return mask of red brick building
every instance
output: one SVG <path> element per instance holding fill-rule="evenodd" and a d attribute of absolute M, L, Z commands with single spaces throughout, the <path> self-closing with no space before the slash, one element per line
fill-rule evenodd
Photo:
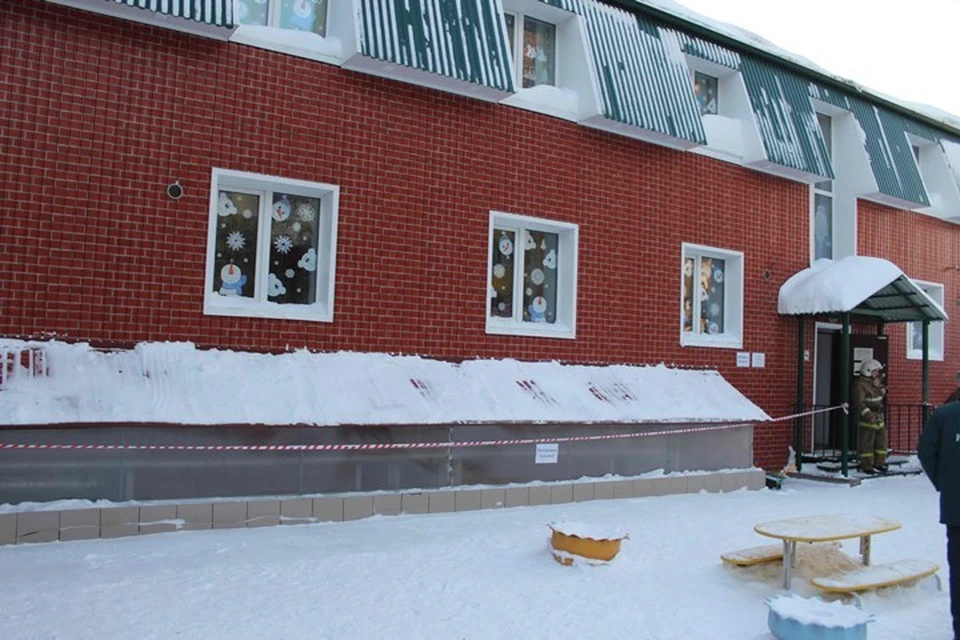
<path fill-rule="evenodd" d="M 278 353 L 296 349 L 416 354 L 438 359 L 507 358 L 580 364 L 654 364 L 713 369 L 772 417 L 791 414 L 797 405 L 798 322 L 777 312 L 779 287 L 817 257 L 815 205 L 831 199 L 826 257 L 876 256 L 893 262 L 950 312 L 960 294 L 960 206 L 957 126 L 843 85 L 707 27 L 635 2 L 632 9 L 583 2 L 474 3 L 493 46 L 462 47 L 466 57 L 447 52 L 450 66 L 428 60 L 431 24 L 461 25 L 464 40 L 476 32 L 478 21 L 444 14 L 392 48 L 387 26 L 376 33 L 370 13 L 390 8 L 396 25 L 411 22 L 388 0 L 309 2 L 311 12 L 328 12 L 322 28 L 298 26 L 279 8 L 258 27 L 243 23 L 258 2 L 204 2 L 161 5 L 146 0 L 25 0 L 0 7 L 1 180 L 4 204 L 0 335 L 8 339 L 82 341 L 103 348 L 128 348 L 140 342 L 189 341 L 200 347 Z M 920 406 L 923 360 L 908 348 L 907 324 L 887 324 L 891 403 Z M 936 403 L 952 390 L 960 328 L 950 321 L 930 324 L 929 400 Z M 795 436 L 793 421 L 758 425 L 753 436 L 753 463 L 779 469 Z M 765 79 L 805 87 L 801 99 L 785 88 L 783 105 L 809 99 L 807 111 L 785 116 L 760 100 Z M 896 129 L 915 152 L 904 160 L 896 143 L 877 151 L 865 119 L 870 111 L 889 138 Z M 814 356 L 805 365 L 803 405 L 814 404 Z M 514 71 L 512 50 L 519 41 L 540 51 Z M 642 80 L 661 76 L 662 86 L 606 78 L 617 68 Z M 468 64 L 485 51 L 492 56 L 486 81 Z M 876 161 L 885 156 L 902 181 L 891 188 Z M 763 366 L 738 366 L 737 353 L 763 354 Z M 720 95 L 721 108 L 701 104 L 701 84 Z M 700 300 L 687 268 L 709 280 Z M 866 138 L 860 150 L 846 138 L 858 125 Z M 810 324 L 805 349 L 815 355 L 817 333 Z M 900 163 L 912 160 L 915 184 L 908 182 Z M 445 1 L 419 2 L 424 17 Z M 541 85 L 558 91 L 537 97 Z M 640 99 L 625 99 L 631 85 Z"/>

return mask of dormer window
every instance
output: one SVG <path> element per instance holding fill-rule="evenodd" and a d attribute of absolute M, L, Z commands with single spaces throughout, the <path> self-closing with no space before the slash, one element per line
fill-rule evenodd
<path fill-rule="evenodd" d="M 718 78 L 695 70 L 694 75 L 694 91 L 699 108 L 701 116 L 711 114 L 715 115 L 719 113 L 718 96 Z"/>
<path fill-rule="evenodd" d="M 517 76 L 517 84 L 525 88 L 541 85 L 556 85 L 556 25 L 518 13 L 505 13 L 507 33 L 510 44 Z M 517 24 L 522 24 L 522 29 L 517 29 Z"/>
<path fill-rule="evenodd" d="M 270 26 L 286 29 L 309 32 L 322 36 L 326 34 L 327 12 L 327 0 L 237 0 L 237 16 L 240 24 L 249 25 Z"/>
<path fill-rule="evenodd" d="M 816 183 L 813 187 L 812 219 L 813 241 L 813 260 L 822 258 L 833 259 L 834 255 L 833 245 L 834 239 L 834 197 L 832 180 L 825 180 Z M 817 112 L 816 118 L 823 136 L 828 158 L 833 164 L 833 122 L 830 116 Z"/>

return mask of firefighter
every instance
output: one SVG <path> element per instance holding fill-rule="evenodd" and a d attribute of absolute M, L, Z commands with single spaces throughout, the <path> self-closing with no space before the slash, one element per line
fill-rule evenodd
<path fill-rule="evenodd" d="M 875 359 L 867 359 L 861 365 L 859 375 L 853 384 L 853 399 L 859 422 L 858 450 L 859 454 L 859 467 L 861 471 L 868 474 L 883 473 L 887 472 L 887 436 L 883 404 L 886 390 L 882 377 L 883 365 Z"/>

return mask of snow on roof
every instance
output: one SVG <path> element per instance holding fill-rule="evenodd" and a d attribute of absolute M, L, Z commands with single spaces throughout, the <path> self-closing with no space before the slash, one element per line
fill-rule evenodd
<path fill-rule="evenodd" d="M 955 131 L 960 131 L 960 114 L 953 114 L 932 106 L 900 99 L 867 87 L 855 81 L 838 75 L 821 67 L 807 58 L 784 49 L 764 38 L 750 31 L 731 24 L 712 19 L 671 0 L 633 0 L 636 4 L 645 5 L 672 15 L 685 21 L 732 39 L 752 49 L 767 53 L 806 69 L 818 75 L 829 78 L 848 87 L 852 90 L 896 105 L 939 123 Z"/>
<path fill-rule="evenodd" d="M 0 340 L 0 358 L 9 353 L 8 364 L 25 349 L 43 349 L 45 366 L 33 366 L 34 375 L 19 364 L 0 388 L 0 424 L 36 424 L 86 422 L 160 422 L 194 424 L 304 424 L 323 425 L 502 423 L 667 423 L 765 421 L 770 418 L 714 370 L 678 370 L 664 366 L 594 366 L 508 360 L 470 360 L 458 364 L 412 356 L 397 356 L 375 353 L 311 353 L 305 350 L 279 355 L 196 349 L 192 343 L 142 343 L 133 350 L 106 352 L 81 344 Z"/>
<path fill-rule="evenodd" d="M 940 314 L 942 320 L 947 317 L 942 307 L 909 278 L 893 263 L 881 258 L 862 256 L 850 256 L 837 261 L 822 258 L 809 267 L 793 275 L 781 287 L 778 300 L 778 312 L 785 315 L 797 315 L 851 311 L 880 290 L 901 278 L 914 289 L 910 292 L 925 306 L 932 307 L 934 315 Z"/>

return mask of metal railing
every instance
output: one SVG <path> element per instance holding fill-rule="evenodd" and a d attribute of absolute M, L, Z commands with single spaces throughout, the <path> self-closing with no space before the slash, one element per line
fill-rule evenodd
<path fill-rule="evenodd" d="M 839 463 L 842 453 L 842 411 L 829 411 L 805 416 L 795 423 L 795 428 L 802 429 L 800 437 L 802 460 L 806 462 L 826 461 Z M 888 448 L 891 454 L 911 455 L 916 452 L 917 443 L 926 417 L 936 406 L 919 403 L 887 404 L 885 418 L 887 428 Z M 848 420 L 847 454 L 849 463 L 854 466 L 857 460 L 858 422 L 855 415 L 851 413 Z M 819 410 L 828 409 L 823 405 L 806 405 L 802 413 Z"/>

